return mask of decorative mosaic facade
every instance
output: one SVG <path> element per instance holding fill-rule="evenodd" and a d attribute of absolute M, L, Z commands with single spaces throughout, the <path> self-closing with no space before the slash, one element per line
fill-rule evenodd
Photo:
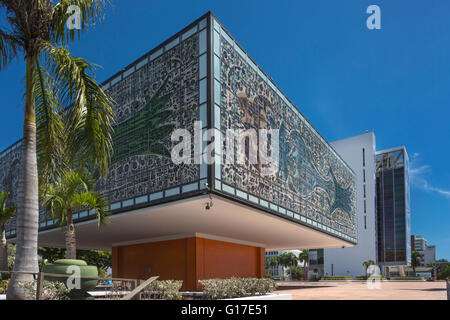
<path fill-rule="evenodd" d="M 170 139 L 173 128 L 187 128 L 193 131 L 193 124 L 199 117 L 199 35 L 193 35 L 159 56 L 106 90 L 117 103 L 114 108 L 117 124 L 114 137 L 114 152 L 108 178 L 98 182 L 99 189 L 108 196 L 111 202 L 115 202 L 145 195 L 186 184 L 191 183 L 200 179 L 200 165 L 174 165 L 170 158 L 170 151 L 172 143 Z M 156 111 L 152 110 L 152 97 L 161 89 L 161 108 Z M 157 126 L 152 125 L 155 118 L 165 119 Z"/>
<path fill-rule="evenodd" d="M 234 163 L 230 164 L 226 163 L 216 170 L 216 176 L 218 188 L 246 199 L 252 198 L 255 203 L 267 203 L 269 209 L 306 221 L 327 231 L 333 230 L 339 232 L 341 237 L 354 240 L 356 235 L 354 174 L 295 108 L 267 78 L 218 23 L 216 23 L 214 41 L 215 63 L 214 69 L 215 85 L 215 127 L 225 134 L 227 129 L 242 130 L 279 129 L 279 171 L 273 175 L 262 175 L 258 164 L 250 164 L 250 160 L 243 164 Z M 222 148 L 226 150 L 226 140 L 224 139 Z"/>

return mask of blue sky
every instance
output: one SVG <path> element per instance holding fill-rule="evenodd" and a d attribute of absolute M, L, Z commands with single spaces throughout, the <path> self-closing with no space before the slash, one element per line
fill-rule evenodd
<path fill-rule="evenodd" d="M 267 72 L 329 142 L 364 133 L 367 129 L 376 133 L 378 150 L 404 145 L 407 147 L 411 161 L 411 203 L 412 233 L 422 235 L 437 246 L 437 257 L 450 259 L 450 120 L 450 1 L 436 0 L 398 0 L 394 1 L 366 0 L 267 1 L 261 0 L 196 1 L 112 0 L 113 4 L 106 12 L 104 23 L 98 25 L 72 46 L 72 52 L 102 66 L 97 72 L 97 81 L 103 81 L 209 10 L 213 12 L 261 67 Z M 19 60 L 0 73 L 2 117 L 0 121 L 0 151 L 21 138 L 23 117 L 23 79 L 25 68 L 23 61 Z M 366 7 L 376 3 L 381 9 L 382 30 L 368 30 L 366 26 Z"/>

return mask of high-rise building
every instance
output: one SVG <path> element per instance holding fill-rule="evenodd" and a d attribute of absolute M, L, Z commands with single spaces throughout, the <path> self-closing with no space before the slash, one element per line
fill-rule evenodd
<path fill-rule="evenodd" d="M 423 256 L 423 264 L 424 266 L 428 266 L 431 262 L 432 263 L 436 261 L 436 246 L 434 245 L 429 245 L 425 250 Z"/>
<path fill-rule="evenodd" d="M 425 251 L 428 246 L 428 241 L 424 238 L 422 236 L 418 235 L 417 236 L 413 235 L 411 239 L 412 241 L 411 243 L 412 247 L 412 251 Z"/>
<path fill-rule="evenodd" d="M 410 203 L 409 180 L 408 174 L 409 166 L 408 156 L 405 147 L 400 147 L 382 151 L 376 153 L 377 208 L 378 258 L 378 262 L 380 266 L 384 267 L 384 271 L 391 267 L 397 267 L 398 273 L 402 274 L 403 272 L 401 267 L 409 265 L 411 260 L 410 225 Z"/>
<path fill-rule="evenodd" d="M 358 275 L 365 275 L 365 270 L 362 262 L 370 260 L 377 262 L 377 255 L 376 210 L 375 191 L 376 187 L 375 168 L 375 163 L 376 141 L 374 133 L 370 132 L 357 136 L 341 140 L 331 143 L 332 147 L 338 152 L 354 171 L 356 176 L 356 211 L 358 230 L 358 238 L 357 245 L 352 247 L 340 248 L 328 248 L 324 249 L 324 269 L 325 275 L 344 275 L 354 277 Z"/>
<path fill-rule="evenodd" d="M 416 251 L 422 256 L 422 261 L 421 265 L 423 266 L 427 266 L 428 264 L 436 261 L 436 246 L 432 245 L 428 245 L 428 243 L 427 239 L 426 239 L 420 235 L 412 235 L 411 238 L 411 252 Z"/>

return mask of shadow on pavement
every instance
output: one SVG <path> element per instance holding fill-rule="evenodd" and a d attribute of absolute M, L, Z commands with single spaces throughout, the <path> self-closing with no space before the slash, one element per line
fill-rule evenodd
<path fill-rule="evenodd" d="M 415 291 L 427 291 L 431 292 L 440 291 L 446 291 L 446 288 L 431 288 L 429 289 L 402 289 L 400 290 Z"/>

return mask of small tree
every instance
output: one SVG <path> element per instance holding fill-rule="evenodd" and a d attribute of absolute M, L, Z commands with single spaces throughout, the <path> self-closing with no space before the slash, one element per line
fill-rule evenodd
<path fill-rule="evenodd" d="M 439 273 L 438 278 L 442 280 L 449 279 L 450 277 L 450 263 L 448 265 L 441 269 L 443 270 L 439 272 L 441 273 Z"/>
<path fill-rule="evenodd" d="M 365 269 L 365 273 L 366 279 L 368 278 L 368 274 L 367 270 L 368 270 L 370 266 L 375 265 L 376 265 L 375 261 L 371 260 L 366 260 L 368 261 L 365 261 L 361 264 L 363 265 Z"/>
<path fill-rule="evenodd" d="M 7 207 L 6 203 L 9 195 L 8 191 L 4 191 L 0 193 L 0 231 L 1 235 L 0 250 L 0 271 L 8 271 L 8 250 L 6 238 L 5 226 L 6 222 L 13 218 L 16 214 L 17 208 L 13 206 Z"/>
<path fill-rule="evenodd" d="M 292 279 L 299 280 L 302 275 L 303 275 L 304 271 L 301 267 L 297 266 L 292 266 L 290 267 L 289 268 L 289 272 L 291 276 Z"/>
<path fill-rule="evenodd" d="M 284 268 L 288 268 L 292 266 L 297 266 L 298 259 L 297 258 L 292 252 L 285 252 L 278 256 L 278 264 L 284 267 Z M 290 273 L 290 275 L 292 279 L 292 275 Z M 283 276 L 284 278 L 284 273 Z"/>
<path fill-rule="evenodd" d="M 309 250 L 303 250 L 299 255 L 298 259 L 299 261 L 304 263 L 304 268 L 303 266 L 304 272 L 304 276 L 306 277 L 308 273 L 307 272 L 307 268 L 309 264 Z"/>
<path fill-rule="evenodd" d="M 413 269 L 414 275 L 416 275 L 416 267 L 420 266 L 422 262 L 423 255 L 421 254 L 417 251 L 413 251 L 411 254 L 411 265 Z"/>
<path fill-rule="evenodd" d="M 76 242 L 75 227 L 73 221 L 73 212 L 77 209 L 95 210 L 99 227 L 108 222 L 107 215 L 108 210 L 107 207 L 108 204 L 105 198 L 94 191 L 94 186 L 95 180 L 88 174 L 84 172 L 79 173 L 71 170 L 65 170 L 57 182 L 47 187 L 42 203 L 46 208 L 56 222 L 64 229 L 66 246 L 66 259 L 76 259 Z"/>

